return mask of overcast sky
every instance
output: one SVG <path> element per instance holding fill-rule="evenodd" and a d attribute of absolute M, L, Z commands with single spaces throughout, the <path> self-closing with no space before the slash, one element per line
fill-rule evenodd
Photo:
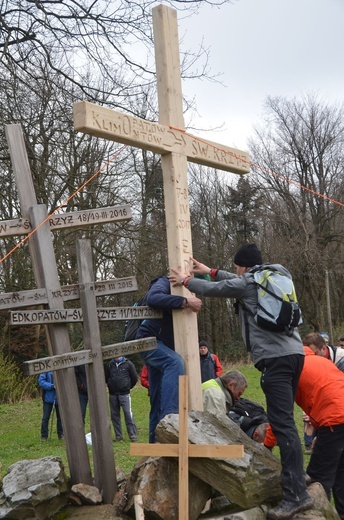
<path fill-rule="evenodd" d="M 301 98 L 303 94 L 315 93 L 325 101 L 343 103 L 344 69 L 343 59 L 344 41 L 344 0 L 233 0 L 233 4 L 227 4 L 217 8 L 202 6 L 200 14 L 184 20 L 179 13 L 179 38 L 183 38 L 181 49 L 195 48 L 195 43 L 204 39 L 206 46 L 210 47 L 210 62 L 214 73 L 222 73 L 221 80 L 225 85 L 201 81 L 183 82 L 184 94 L 195 96 L 198 110 L 202 117 L 198 126 L 218 126 L 225 122 L 226 130 L 201 136 L 227 145 L 247 150 L 247 139 L 252 132 L 253 125 L 261 120 L 264 101 L 268 95 Z"/>

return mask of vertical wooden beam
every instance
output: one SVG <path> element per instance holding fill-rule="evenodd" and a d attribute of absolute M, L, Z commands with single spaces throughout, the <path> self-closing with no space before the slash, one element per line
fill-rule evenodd
<path fill-rule="evenodd" d="M 85 438 L 75 377 L 74 369 L 68 369 L 55 376 L 62 421 L 65 434 L 67 455 L 72 483 L 81 483 L 92 484 L 92 477 Z M 37 205 L 36 197 L 21 125 L 17 124 L 5 125 L 5 131 L 10 153 L 21 209 L 21 216 L 30 219 L 33 226 L 30 214 L 30 208 Z M 47 270 L 51 269 L 54 277 L 57 277 L 56 262 L 49 229 L 45 225 L 40 231 L 39 236 L 29 238 L 29 246 L 37 287 L 45 287 L 46 276 L 50 276 Z M 45 326 L 50 354 L 60 354 L 71 351 L 68 331 L 65 325 L 56 326 L 49 325 Z M 36 221 L 40 223 L 46 216 L 46 210 L 42 208 L 35 213 Z M 63 309 L 63 303 L 58 297 L 52 304 L 52 293 L 48 291 L 49 304 L 56 305 Z M 58 279 L 53 278 L 51 286 L 60 287 Z M 46 246 L 49 257 L 48 263 L 43 253 Z M 54 343 L 56 336 L 59 340 L 56 349 Z M 68 446 L 71 439 L 72 445 Z"/>
<path fill-rule="evenodd" d="M 66 448 L 71 478 L 73 483 L 93 484 L 89 460 L 76 382 L 74 367 L 55 372 L 54 379 L 56 383 L 59 406 L 66 443 Z M 49 309 L 62 309 L 64 306 L 49 226 L 47 222 L 37 230 L 32 239 L 36 253 L 37 268 L 39 272 L 39 277 L 46 289 Z M 50 338 L 50 345 L 53 350 L 52 355 L 70 353 L 71 349 L 68 330 L 65 324 L 47 325 Z M 33 227 L 36 228 L 47 216 L 46 206 L 41 205 L 30 207 L 29 217 Z"/>
<path fill-rule="evenodd" d="M 117 488 L 115 465 L 107 401 L 107 397 L 102 355 L 99 324 L 97 314 L 92 258 L 91 244 L 90 240 L 77 240 L 77 259 L 78 265 L 80 298 L 83 315 L 84 343 L 84 348 L 92 351 L 93 364 L 86 365 L 92 438 L 92 447 L 95 477 L 95 485 L 101 490 L 104 503 L 111 504 Z"/>
<path fill-rule="evenodd" d="M 180 376 L 179 379 L 179 520 L 189 520 L 189 473 L 188 456 L 189 458 L 188 449 L 189 444 L 188 441 L 188 385 L 187 376 Z"/>
<path fill-rule="evenodd" d="M 183 114 L 178 35 L 177 15 L 175 10 L 163 5 L 158 5 L 152 9 L 158 90 L 159 114 L 159 123 L 176 127 L 185 130 Z M 162 155 L 162 162 L 167 232 L 169 266 L 180 266 L 185 273 L 190 271 L 189 258 L 192 253 L 191 227 L 187 177 L 187 156 L 173 152 Z M 188 309 L 173 313 L 175 345 L 176 350 L 184 359 L 186 366 L 186 372 L 189 376 L 189 405 L 192 410 L 203 410 L 198 341 L 197 315 Z M 172 288 L 172 293 L 184 296 L 191 294 L 184 288 Z"/>

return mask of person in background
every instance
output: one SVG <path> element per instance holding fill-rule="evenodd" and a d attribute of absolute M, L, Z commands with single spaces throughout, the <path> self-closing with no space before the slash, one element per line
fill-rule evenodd
<path fill-rule="evenodd" d="M 134 366 L 132 362 L 123 356 L 112 359 L 105 366 L 105 380 L 109 390 L 109 398 L 111 417 L 112 422 L 115 433 L 115 442 L 122 441 L 123 439 L 120 410 L 123 409 L 124 416 L 127 432 L 130 439 L 133 442 L 137 441 L 137 427 L 132 412 L 130 391 L 136 384 L 138 377 Z"/>
<path fill-rule="evenodd" d="M 57 422 L 57 431 L 58 439 L 63 440 L 64 438 L 61 418 L 57 401 L 56 391 L 53 377 L 53 373 L 52 371 L 40 374 L 38 378 L 38 384 L 42 389 L 43 411 L 43 415 L 41 425 L 41 441 L 47 441 L 49 434 L 49 421 L 54 407 L 55 407 Z"/>
<path fill-rule="evenodd" d="M 335 507 L 340 518 L 344 520 L 344 385 L 344 374 L 322 356 L 315 355 L 309 347 L 305 345 L 304 349 L 306 354 L 303 368 L 299 381 L 295 401 L 309 417 L 313 426 L 317 431 L 317 438 L 313 448 L 308 466 L 306 470 L 311 482 L 319 482 L 324 488 L 330 501 L 332 490 Z"/>
<path fill-rule="evenodd" d="M 324 335 L 327 333 L 318 333 L 314 332 L 306 335 L 303 341 L 304 346 L 309 346 L 315 355 L 321 356 L 326 358 L 333 362 L 340 370 L 344 372 L 344 350 L 343 348 L 330 345 L 328 341 Z"/>
<path fill-rule="evenodd" d="M 313 351 L 315 355 L 323 357 L 331 361 L 336 365 L 338 369 L 344 372 L 344 349 L 340 347 L 336 347 L 329 344 L 329 337 L 327 333 L 322 332 L 322 333 L 313 332 L 306 335 L 303 341 L 304 346 L 308 346 Z M 304 434 L 305 454 L 311 454 L 313 449 L 317 433 L 315 428 L 312 425 L 310 418 L 307 414 L 303 413 L 304 429 Z"/>
<path fill-rule="evenodd" d="M 344 335 L 343 335 L 339 336 L 339 337 L 337 341 L 337 347 L 344 348 Z"/>
<path fill-rule="evenodd" d="M 150 395 L 149 392 L 149 380 L 148 369 L 146 365 L 143 365 L 140 375 L 140 381 L 142 386 L 148 389 L 148 396 Z"/>
<path fill-rule="evenodd" d="M 200 299 L 194 296 L 184 297 L 171 294 L 170 284 L 167 276 L 160 276 L 151 281 L 150 287 L 147 296 L 147 306 L 163 310 L 163 318 L 144 320 L 139 327 L 136 338 L 157 337 L 157 349 L 139 353 L 148 369 L 149 379 L 150 405 L 151 405 L 149 421 L 149 443 L 156 443 L 155 430 L 159 422 L 165 415 L 179 412 L 179 376 L 184 374 L 185 370 L 183 358 L 174 350 L 174 335 L 172 315 L 172 310 L 186 310 L 186 312 L 197 312 L 201 309 L 202 303 Z"/>
<path fill-rule="evenodd" d="M 231 408 L 244 392 L 247 387 L 247 381 L 244 375 L 239 370 L 231 370 L 220 377 L 208 380 L 202 384 L 202 394 L 204 410 L 215 415 L 227 415 Z"/>
<path fill-rule="evenodd" d="M 208 274 L 212 281 L 197 279 L 172 267 L 169 279 L 174 286 L 183 285 L 194 293 L 212 297 L 235 298 L 239 304 L 237 309 L 243 341 L 250 352 L 254 365 L 261 373 L 261 387 L 266 397 L 267 413 L 270 426 L 276 438 L 280 453 L 282 469 L 281 473 L 282 499 L 278 505 L 267 512 L 267 519 L 272 520 L 288 520 L 300 512 L 310 509 L 313 505 L 313 500 L 308 493 L 303 471 L 303 453 L 300 439 L 294 418 L 294 399 L 305 356 L 301 339 L 297 327 L 288 335 L 284 332 L 277 332 L 261 328 L 254 318 L 257 314 L 258 298 L 257 288 L 251 268 L 263 264 L 262 254 L 255 243 L 243 245 L 234 255 L 235 274 L 222 270 L 209 267 L 190 257 L 191 273 Z M 272 264 L 284 275 L 291 278 L 289 271 L 281 264 Z"/>
<path fill-rule="evenodd" d="M 80 404 L 83 422 L 85 425 L 85 419 L 88 401 L 87 379 L 86 374 L 86 369 L 85 365 L 80 365 L 74 367 L 76 378 L 77 385 Z"/>
<path fill-rule="evenodd" d="M 221 376 L 223 370 L 219 359 L 217 355 L 210 352 L 208 343 L 205 341 L 200 341 L 199 346 L 200 357 L 201 379 L 202 383 L 210 379 Z"/>

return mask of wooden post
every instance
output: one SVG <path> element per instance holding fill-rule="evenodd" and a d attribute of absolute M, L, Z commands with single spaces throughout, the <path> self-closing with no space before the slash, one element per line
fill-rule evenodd
<path fill-rule="evenodd" d="M 177 128 L 181 131 L 185 130 L 183 115 L 178 36 L 177 15 L 175 10 L 165 6 L 160 5 L 152 9 L 158 90 L 159 114 L 159 123 Z M 168 258 L 170 267 L 181 267 L 184 272 L 190 272 L 189 258 L 192 254 L 191 226 L 187 177 L 187 158 L 185 154 L 173 153 L 163 154 L 161 158 L 162 164 L 167 232 Z M 203 410 L 197 322 L 197 314 L 188 309 L 181 312 L 173 312 L 175 350 L 187 361 L 186 366 L 189 376 L 189 389 L 190 407 L 195 410 Z M 186 288 L 171 288 L 171 293 L 187 297 L 189 293 Z"/>
<path fill-rule="evenodd" d="M 93 457 L 95 476 L 95 485 L 101 490 L 104 503 L 111 504 L 117 489 L 116 474 L 108 410 L 101 344 L 99 324 L 97 315 L 96 300 L 94 288 L 91 244 L 89 240 L 77 240 L 77 257 L 79 277 L 80 298 L 84 319 L 83 325 L 84 331 L 84 347 L 92 351 L 93 357 L 93 364 L 86 365 L 89 399 Z"/>
<path fill-rule="evenodd" d="M 92 476 L 90 467 L 82 417 L 75 377 L 74 368 L 68 368 L 56 373 L 54 377 L 56 383 L 59 406 L 66 443 L 66 447 L 72 483 L 79 483 L 92 484 Z M 39 272 L 39 277 L 45 287 L 49 288 L 47 293 L 50 310 L 63 308 L 63 298 L 54 295 L 62 294 L 58 276 L 53 247 L 48 224 L 44 223 L 36 232 L 32 238 L 36 254 L 37 265 Z M 69 334 L 65 324 L 47 325 L 50 338 L 50 345 L 54 347 L 52 354 L 62 354 L 71 352 Z M 45 205 L 31 207 L 29 214 L 30 220 L 35 228 L 48 216 Z"/>

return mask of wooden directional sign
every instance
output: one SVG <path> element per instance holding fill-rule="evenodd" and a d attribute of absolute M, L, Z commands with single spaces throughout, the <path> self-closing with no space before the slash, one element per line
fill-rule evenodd
<path fill-rule="evenodd" d="M 10 311 L 10 325 L 16 325 L 41 324 L 75 323 L 83 321 L 83 314 L 81 309 L 42 309 L 44 310 L 24 311 Z M 134 319 L 161 319 L 163 311 L 144 306 L 131 307 L 113 307 L 97 308 L 97 312 L 99 321 L 108 321 Z"/>
<path fill-rule="evenodd" d="M 39 288 L 25 291 L 6 293 L 0 293 L 0 310 L 46 304 L 48 303 L 48 296 L 45 288 Z M 135 277 L 126 277 L 115 279 L 95 282 L 95 296 L 103 296 L 120 293 L 136 291 L 138 290 L 137 282 Z M 68 301 L 80 299 L 79 284 L 72 284 L 67 286 L 62 286 L 61 290 L 53 291 L 51 295 L 52 299 L 62 297 L 63 301 Z"/>
<path fill-rule="evenodd" d="M 132 214 L 130 206 L 126 205 L 117 206 L 78 211 L 70 213 L 59 213 L 54 215 L 49 218 L 49 226 L 51 231 L 66 229 L 77 228 L 97 224 L 104 224 L 110 222 L 115 222 L 128 221 L 132 218 Z M 25 235 L 32 231 L 32 227 L 28 218 L 22 218 L 0 222 L 0 238 L 11 236 Z"/>
<path fill-rule="evenodd" d="M 248 173 L 250 169 L 248 156 L 246 152 L 197 138 L 178 129 L 155 123 L 111 109 L 101 107 L 86 101 L 74 103 L 74 121 L 75 129 L 92 135 L 152 151 L 163 155 L 168 152 L 180 153 L 187 156 L 188 161 L 231 172 L 241 174 Z"/>
<path fill-rule="evenodd" d="M 82 350 L 80 351 L 75 351 L 67 354 L 63 354 L 29 361 L 23 363 L 23 367 L 25 375 L 35 375 L 49 371 L 53 371 L 76 366 L 92 363 L 95 355 L 89 350 Z M 131 355 L 141 352 L 156 349 L 157 339 L 152 337 L 115 344 L 102 347 L 102 359 L 105 360 L 124 355 Z"/>

